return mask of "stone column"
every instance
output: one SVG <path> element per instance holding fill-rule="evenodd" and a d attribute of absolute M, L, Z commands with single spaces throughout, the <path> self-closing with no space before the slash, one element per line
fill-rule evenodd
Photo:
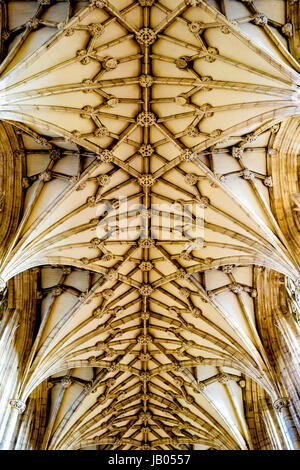
<path fill-rule="evenodd" d="M 278 416 L 273 407 L 268 397 L 265 397 L 259 400 L 260 415 L 263 422 L 269 438 L 271 446 L 270 447 L 271 450 L 288 450 L 289 448 L 286 443 L 286 438 L 283 434 L 281 426 L 280 427 Z"/>
<path fill-rule="evenodd" d="M 14 443 L 16 438 L 17 432 L 17 425 L 18 419 L 20 414 L 24 413 L 26 408 L 26 404 L 22 401 L 18 399 L 12 399 L 8 402 L 11 407 L 11 411 L 6 425 L 3 441 L 1 445 L 1 450 L 12 450 L 14 447 Z"/>
<path fill-rule="evenodd" d="M 300 437 L 289 408 L 291 404 L 290 399 L 286 397 L 284 397 L 276 400 L 273 404 L 274 407 L 277 412 L 280 413 L 282 419 L 283 419 L 285 427 L 294 450 L 300 450 Z"/>
<path fill-rule="evenodd" d="M 2 448 L 7 449 L 15 442 L 16 434 L 13 434 L 15 429 L 18 424 L 18 413 L 22 414 L 25 410 L 25 404 L 20 400 L 23 374 L 26 367 L 33 340 L 33 335 L 35 330 L 37 297 L 36 293 L 37 289 L 37 273 L 32 271 L 27 271 L 18 275 L 8 282 L 6 297 L 0 306 L 0 313 L 2 317 L 0 321 L 0 427 L 0 440 Z"/>

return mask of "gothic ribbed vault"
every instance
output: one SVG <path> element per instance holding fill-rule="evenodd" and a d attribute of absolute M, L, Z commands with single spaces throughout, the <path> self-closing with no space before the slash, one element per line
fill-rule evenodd
<path fill-rule="evenodd" d="M 288 394 L 269 355 L 270 346 L 264 334 L 270 315 L 282 308 L 276 301 L 287 277 L 296 290 L 299 285 L 299 233 L 298 182 L 300 69 L 297 2 L 280 0 L 113 0 L 73 1 L 0 1 L 1 21 L 0 108 L 1 130 L 1 219 L 0 281 L 5 294 L 12 285 L 23 301 L 9 307 L 21 310 L 28 300 L 20 285 L 35 284 L 37 317 L 32 342 L 12 396 L 2 391 L 0 408 L 11 399 L 21 412 L 32 399 L 48 403 L 39 445 L 43 449 L 169 449 L 178 448 L 246 450 L 258 447 L 260 419 L 267 401 L 275 402 Z M 260 409 L 248 407 L 253 397 L 259 397 Z M 297 387 L 294 392 L 294 411 L 298 402 Z M 271 440 L 266 447 L 285 445 Z M 31 279 L 22 281 L 25 272 L 30 273 Z M 1 430 L 6 443 L 8 431 Z"/>

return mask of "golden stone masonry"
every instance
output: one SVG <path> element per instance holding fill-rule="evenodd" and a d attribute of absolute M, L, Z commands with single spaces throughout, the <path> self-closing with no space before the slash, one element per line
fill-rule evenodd
<path fill-rule="evenodd" d="M 126 451 L 285 450 L 300 449 L 299 421 L 300 219 L 299 157 L 300 147 L 300 0 L 0 0 L 0 450 L 105 450 Z M 142 467 L 140 457 L 117 455 Z"/>

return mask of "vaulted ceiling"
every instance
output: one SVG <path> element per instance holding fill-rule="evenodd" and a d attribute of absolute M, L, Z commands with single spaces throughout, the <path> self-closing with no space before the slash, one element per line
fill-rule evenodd
<path fill-rule="evenodd" d="M 44 447 L 51 449 L 76 449 L 90 447 L 162 449 L 193 445 L 198 449 L 247 449 L 251 446 L 243 409 L 242 392 L 247 375 L 275 399 L 277 386 L 256 326 L 256 291 L 254 269 L 270 268 L 299 282 L 299 212 L 294 211 L 293 194 L 298 193 L 299 102 L 300 66 L 297 57 L 298 45 L 292 30 L 299 6 L 280 0 L 233 1 L 229 0 L 96 0 L 89 2 L 41 0 L 1 2 L 3 60 L 0 66 L 0 113 L 2 135 L 7 137 L 1 159 L 5 162 L 9 145 L 24 188 L 15 186 L 15 192 L 24 194 L 19 223 L 14 233 L 6 233 L 1 249 L 1 281 L 3 285 L 18 273 L 41 265 L 41 323 L 18 394 L 24 402 L 37 386 L 47 379 L 52 396 Z M 5 228 L 12 212 L 6 205 L 1 212 Z M 13 183 L 6 179 L 6 193 Z"/>

